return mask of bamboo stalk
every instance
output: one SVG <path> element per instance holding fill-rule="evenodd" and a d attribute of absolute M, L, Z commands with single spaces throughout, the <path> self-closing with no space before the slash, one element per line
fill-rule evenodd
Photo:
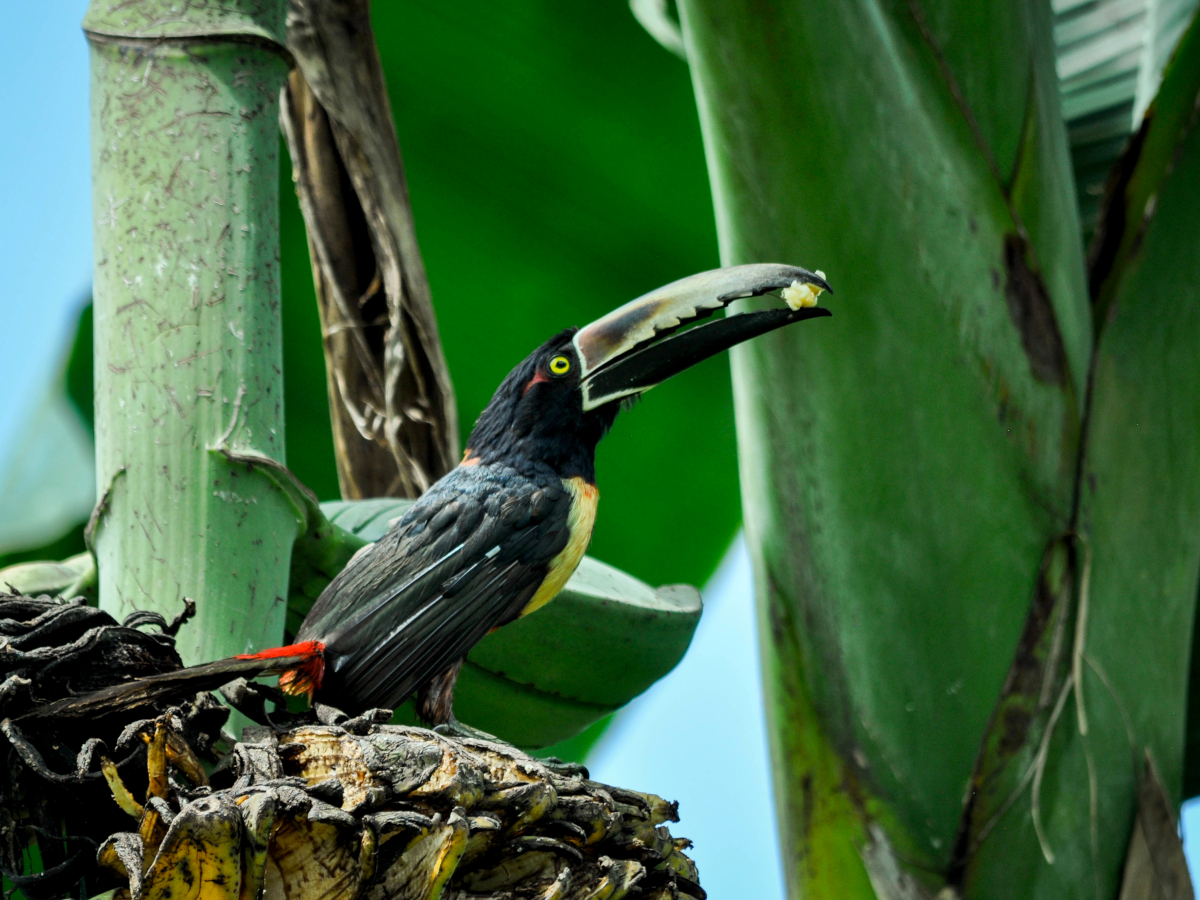
<path fill-rule="evenodd" d="M 95 298 L 96 440 L 99 502 L 89 529 L 99 567 L 100 605 L 119 619 L 139 608 L 172 616 L 189 596 L 197 599 L 198 617 L 182 636 L 179 651 L 189 663 L 273 644 L 282 637 L 291 553 L 305 515 L 254 458 L 285 463 L 278 229 L 278 100 L 288 69 L 283 48 L 285 0 L 180 4 L 157 0 L 118 5 L 94 0 L 83 24 L 91 45 Z"/>

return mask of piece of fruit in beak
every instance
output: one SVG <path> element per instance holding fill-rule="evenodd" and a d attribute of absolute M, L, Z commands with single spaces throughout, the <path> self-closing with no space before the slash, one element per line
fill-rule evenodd
<path fill-rule="evenodd" d="M 803 283 L 795 280 L 787 287 L 783 288 L 781 295 L 785 303 L 793 310 L 798 310 L 802 308 L 809 308 L 817 306 L 819 294 L 823 292 L 823 288 L 817 285 Z M 814 273 L 824 281 L 826 277 L 822 271 L 818 270 Z"/>

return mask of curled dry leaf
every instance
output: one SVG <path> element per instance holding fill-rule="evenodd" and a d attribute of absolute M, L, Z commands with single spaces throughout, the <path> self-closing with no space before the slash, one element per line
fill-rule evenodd
<path fill-rule="evenodd" d="M 170 787 L 160 780 L 151 786 L 146 780 L 148 754 L 158 760 L 157 771 L 170 765 L 184 781 L 202 782 L 205 773 L 197 755 L 215 759 L 214 746 L 229 712 L 207 693 L 173 708 L 140 699 L 121 708 L 86 717 L 29 715 L 37 710 L 127 680 L 174 671 L 182 666 L 171 635 L 195 608 L 190 604 L 176 622 L 170 623 L 155 613 L 139 613 L 120 624 L 106 613 L 76 601 L 0 593 L 0 733 L 8 763 L 0 769 L 0 871 L 29 900 L 55 900 L 79 889 L 82 881 L 91 892 L 110 886 L 95 867 L 96 846 L 108 835 L 128 826 L 130 812 L 144 818 L 146 839 L 152 842 L 166 832 L 164 798 Z M 29 869 L 30 850 L 41 858 L 40 872 Z M 119 785 L 116 801 L 110 784 Z M 165 715 L 161 730 L 155 723 Z"/>
<path fill-rule="evenodd" d="M 347 499 L 381 496 L 416 497 L 457 462 L 458 426 L 453 388 L 441 348 L 429 287 L 417 243 L 400 151 L 366 0 L 338 0 L 322 3 L 292 0 L 288 17 L 288 47 L 297 62 L 285 90 L 283 120 L 308 237 L 324 337 L 329 395 L 341 493 Z"/>

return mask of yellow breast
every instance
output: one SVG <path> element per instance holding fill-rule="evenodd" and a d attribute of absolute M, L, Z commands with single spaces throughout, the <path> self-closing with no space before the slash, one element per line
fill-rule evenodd
<path fill-rule="evenodd" d="M 521 612 L 522 617 L 536 610 L 554 598 L 563 588 L 579 564 L 589 544 L 594 525 L 598 501 L 598 488 L 593 484 L 586 483 L 582 478 L 563 479 L 563 484 L 573 496 L 569 517 L 570 536 L 566 545 L 551 561 L 547 575 L 532 599 Z"/>

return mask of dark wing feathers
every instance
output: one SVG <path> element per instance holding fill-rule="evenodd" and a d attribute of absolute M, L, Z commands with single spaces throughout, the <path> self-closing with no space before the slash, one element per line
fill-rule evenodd
<path fill-rule="evenodd" d="M 320 693 L 330 702 L 351 709 L 399 706 L 421 685 L 450 666 L 492 629 L 518 616 L 543 581 L 550 562 L 568 542 L 571 495 L 556 478 L 534 480 L 503 466 L 461 467 L 433 486 L 378 543 L 354 559 L 322 593 L 298 634 L 297 641 L 318 640 L 326 644 L 326 677 Z"/>
<path fill-rule="evenodd" d="M 501 617 L 511 598 L 506 583 L 519 565 L 514 561 L 494 574 L 471 595 L 471 605 L 450 603 L 445 596 L 437 598 L 434 605 L 440 615 L 426 615 L 410 629 L 419 632 L 405 635 L 403 640 L 388 647 L 370 666 L 356 658 L 346 672 L 346 680 L 354 685 L 355 701 L 366 707 L 394 707 L 404 702 L 416 688 L 460 658 L 488 632 L 487 620 Z"/>

